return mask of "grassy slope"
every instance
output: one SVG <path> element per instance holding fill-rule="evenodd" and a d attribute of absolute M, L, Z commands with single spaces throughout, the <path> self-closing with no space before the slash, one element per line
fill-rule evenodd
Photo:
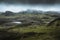
<path fill-rule="evenodd" d="M 49 27 L 44 26 L 43 24 L 43 26 L 35 25 L 31 26 L 33 25 L 26 27 L 21 27 L 15 26 L 17 27 L 6 31 L 11 32 L 13 33 L 14 32 L 20 33 L 21 35 L 14 36 L 14 33 L 13 35 L 12 39 L 11 36 L 9 40 L 60 40 L 60 38 L 57 37 L 60 37 L 60 28 L 55 29 L 57 28 L 51 26 Z M 27 14 L 22 16 L 22 14 L 20 15 L 19 16 L 19 17 L 23 17 L 24 16 L 28 17 L 32 17 L 33 16 L 29 14 L 28 16 Z M 37 17 L 41 17 L 43 16 L 39 16 Z M 35 15 L 34 14 L 34 16 L 35 16 Z M 15 18 L 15 17 L 14 16 L 14 18 Z M 20 38 L 20 36 L 21 36 L 21 37 Z M 7 38 L 7 40 L 8 40 L 8 39 Z"/>
<path fill-rule="evenodd" d="M 8 31 L 17 32 L 22 34 L 22 37 L 20 38 L 20 40 L 59 40 L 59 38 L 57 38 L 58 37 L 58 34 L 60 36 L 60 34 L 59 34 L 60 32 L 59 32 L 60 28 L 59 29 L 56 29 L 56 28 L 46 27 L 46 26 L 35 26 L 35 27 L 34 26 L 33 27 L 23 27 L 23 28 L 20 27 L 19 28 L 17 27 L 17 28 L 14 28 Z M 19 40 L 17 39 L 17 40 Z M 57 33 L 56 32 L 57 32 Z M 57 36 L 56 36 L 57 35 Z M 55 37 L 56 37 L 56 38 Z"/>

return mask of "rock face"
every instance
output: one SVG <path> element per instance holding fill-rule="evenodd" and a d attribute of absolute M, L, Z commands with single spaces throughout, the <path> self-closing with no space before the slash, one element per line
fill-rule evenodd
<path fill-rule="evenodd" d="M 57 18 L 55 19 L 48 24 L 48 26 L 60 26 L 60 18 Z"/>
<path fill-rule="evenodd" d="M 14 14 L 14 13 L 10 11 L 6 11 L 5 13 L 2 13 L 2 15 L 9 16 L 13 16 Z"/>

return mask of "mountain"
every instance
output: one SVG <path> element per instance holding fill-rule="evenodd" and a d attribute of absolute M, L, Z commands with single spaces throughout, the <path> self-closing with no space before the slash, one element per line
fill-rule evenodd
<path fill-rule="evenodd" d="M 10 16 L 14 15 L 14 13 L 10 11 L 6 11 L 6 12 L 1 14 L 1 15 Z"/>

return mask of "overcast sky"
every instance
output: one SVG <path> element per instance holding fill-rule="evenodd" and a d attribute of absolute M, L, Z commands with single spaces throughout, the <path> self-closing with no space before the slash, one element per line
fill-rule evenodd
<path fill-rule="evenodd" d="M 48 11 L 60 11 L 60 0 L 0 0 L 0 12 L 9 11 L 17 12 L 22 11 L 29 9 L 37 10 Z"/>

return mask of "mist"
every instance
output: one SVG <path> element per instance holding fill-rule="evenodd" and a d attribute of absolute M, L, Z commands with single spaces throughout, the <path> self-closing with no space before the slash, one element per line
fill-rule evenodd
<path fill-rule="evenodd" d="M 58 11 L 59 13 L 60 9 L 60 1 L 58 0 L 0 0 L 0 12 L 10 11 L 15 12 L 25 11 L 29 9 L 31 10 L 35 10 L 48 11 Z"/>
<path fill-rule="evenodd" d="M 20 5 L 14 4 L 0 4 L 0 12 L 10 11 L 14 12 L 25 11 L 29 9 L 31 10 L 35 10 L 48 11 L 60 11 L 60 5 L 59 4 L 51 5 L 26 5 L 18 4 Z"/>

